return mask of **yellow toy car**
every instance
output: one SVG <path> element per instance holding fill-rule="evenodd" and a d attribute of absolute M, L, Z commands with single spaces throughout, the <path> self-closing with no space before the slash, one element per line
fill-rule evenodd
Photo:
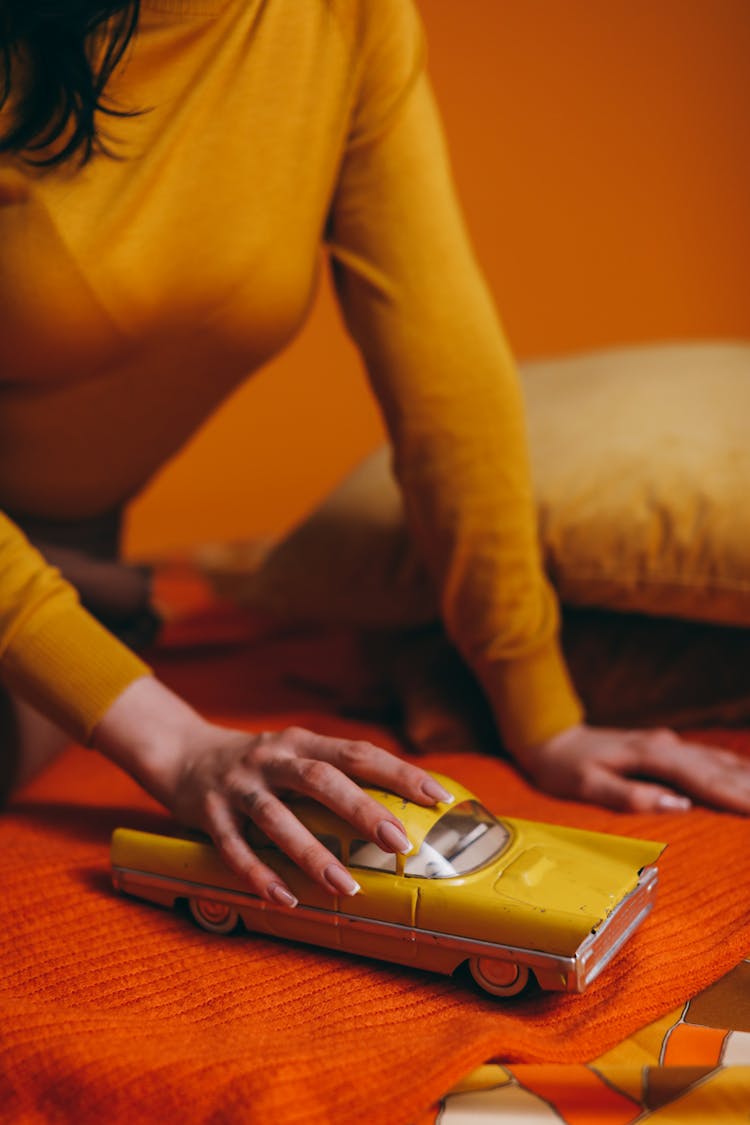
<path fill-rule="evenodd" d="M 599 974 L 651 910 L 658 876 L 654 863 L 664 848 L 662 844 L 492 815 L 468 790 L 454 780 L 435 775 L 455 796 L 455 804 L 425 808 L 382 790 L 367 790 L 401 820 L 414 847 L 407 856 L 384 852 L 324 807 L 302 798 L 293 805 L 295 813 L 350 870 L 362 889 L 356 896 L 333 897 L 316 884 L 265 838 L 256 833 L 249 838 L 263 860 L 276 870 L 299 901 L 297 907 L 281 907 L 249 893 L 242 881 L 227 868 L 210 842 L 117 829 L 112 838 L 111 856 L 113 885 L 122 891 L 171 907 L 183 901 L 203 929 L 224 934 L 243 926 L 254 931 L 448 974 L 465 964 L 478 985 L 493 996 L 508 997 L 523 991 L 532 976 L 543 989 L 582 992 Z"/>

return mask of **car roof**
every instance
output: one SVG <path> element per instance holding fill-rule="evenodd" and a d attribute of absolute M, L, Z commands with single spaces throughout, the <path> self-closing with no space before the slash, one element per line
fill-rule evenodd
<path fill-rule="evenodd" d="M 421 806 L 389 791 L 369 786 L 363 787 L 366 792 L 386 807 L 388 811 L 403 823 L 408 837 L 413 846 L 418 849 L 427 834 L 438 820 L 453 807 L 467 800 L 476 800 L 474 794 L 454 779 L 430 770 L 431 775 L 443 785 L 456 799 L 450 804 L 441 802 L 433 806 Z M 317 802 L 306 798 L 296 798 L 288 801 L 298 818 L 316 835 L 331 834 L 350 841 L 361 836 L 357 829 Z"/>

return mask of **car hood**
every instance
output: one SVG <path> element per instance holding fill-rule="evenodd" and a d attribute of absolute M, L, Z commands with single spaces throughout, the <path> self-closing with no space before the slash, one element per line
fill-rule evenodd
<path fill-rule="evenodd" d="M 589 928 L 596 928 L 637 884 L 640 870 L 657 859 L 663 849 L 663 844 L 614 836 L 603 837 L 573 829 L 534 825 L 527 822 L 519 836 L 529 840 L 529 845 L 513 856 L 493 882 L 493 890 L 505 899 L 524 903 L 541 911 L 575 915 Z M 517 832 L 521 822 L 516 822 Z"/>

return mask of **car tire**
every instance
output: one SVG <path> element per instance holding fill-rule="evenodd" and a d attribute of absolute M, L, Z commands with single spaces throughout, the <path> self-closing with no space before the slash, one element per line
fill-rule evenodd
<path fill-rule="evenodd" d="M 230 934 L 237 930 L 239 922 L 238 912 L 226 904 L 214 900 L 191 897 L 188 901 L 188 906 L 190 913 L 197 924 L 206 931 L 218 934 Z"/>
<path fill-rule="evenodd" d="M 469 960 L 469 971 L 476 984 L 485 992 L 493 996 L 504 998 L 516 996 L 526 989 L 529 982 L 529 971 L 527 967 L 511 961 L 505 961 L 488 957 L 476 957 Z"/>

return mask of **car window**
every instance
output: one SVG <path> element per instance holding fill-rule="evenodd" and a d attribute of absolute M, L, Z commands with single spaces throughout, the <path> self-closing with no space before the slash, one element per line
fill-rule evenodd
<path fill-rule="evenodd" d="M 406 876 L 426 878 L 449 878 L 470 873 L 486 865 L 499 856 L 507 846 L 510 836 L 510 831 L 476 800 L 462 802 L 444 813 L 426 836 L 418 852 L 406 858 L 404 872 Z"/>
<path fill-rule="evenodd" d="M 350 845 L 349 854 L 349 866 L 383 871 L 391 873 L 396 873 L 396 854 L 385 852 L 372 842 L 363 840 L 353 840 Z"/>
<path fill-rule="evenodd" d="M 316 837 L 337 859 L 342 860 L 342 846 L 339 837 L 332 834 L 322 833 L 316 833 Z"/>

